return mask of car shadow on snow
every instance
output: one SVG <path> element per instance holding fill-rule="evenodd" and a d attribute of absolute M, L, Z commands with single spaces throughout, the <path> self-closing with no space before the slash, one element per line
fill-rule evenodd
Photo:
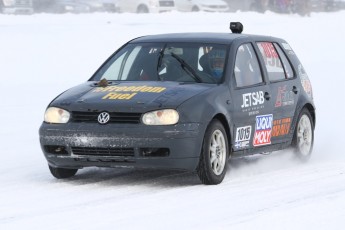
<path fill-rule="evenodd" d="M 181 187 L 201 184 L 196 173 L 192 172 L 177 170 L 149 169 L 142 169 L 120 168 L 98 168 L 88 168 L 82 169 L 78 171 L 77 175 L 72 178 L 64 180 L 66 182 L 76 184 L 100 184 L 104 186 L 128 186 L 132 185 L 135 186 L 140 185 L 151 186 L 174 187 Z"/>
<path fill-rule="evenodd" d="M 162 169 L 146 169 L 124 168 L 102 168 L 92 167 L 79 170 L 76 176 L 68 179 L 58 180 L 59 182 L 70 183 L 75 185 L 96 184 L 104 186 L 136 186 L 167 187 L 184 187 L 189 186 L 202 185 L 196 172 Z M 239 176 L 245 176 L 274 171 L 290 167 L 299 163 L 291 152 L 292 151 L 281 151 L 270 154 L 266 154 L 256 155 L 240 158 L 231 159 L 229 163 L 224 181 L 231 183 L 231 180 Z"/>

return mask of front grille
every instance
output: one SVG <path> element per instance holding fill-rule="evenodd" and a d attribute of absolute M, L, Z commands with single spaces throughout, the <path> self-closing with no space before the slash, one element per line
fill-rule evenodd
<path fill-rule="evenodd" d="M 108 123 L 127 123 L 136 124 L 140 123 L 141 113 L 124 113 L 110 112 L 109 115 L 110 115 L 110 119 Z M 73 111 L 72 114 L 72 121 L 75 122 L 82 122 L 97 123 L 98 121 L 98 116 L 101 112 L 81 112 Z"/>
<path fill-rule="evenodd" d="M 88 147 L 71 147 L 72 151 L 74 155 L 93 156 L 108 156 L 127 157 L 134 157 L 134 149 L 132 148 L 112 148 Z"/>
<path fill-rule="evenodd" d="M 159 6 L 162 7 L 173 7 L 174 5 L 174 1 L 159 1 Z"/>

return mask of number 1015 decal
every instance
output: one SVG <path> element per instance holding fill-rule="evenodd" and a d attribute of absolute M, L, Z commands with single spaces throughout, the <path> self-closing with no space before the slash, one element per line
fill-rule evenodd
<path fill-rule="evenodd" d="M 249 145 L 251 134 L 252 127 L 250 126 L 246 126 L 242 127 L 238 127 L 236 131 L 235 148 L 238 149 L 249 147 Z"/>

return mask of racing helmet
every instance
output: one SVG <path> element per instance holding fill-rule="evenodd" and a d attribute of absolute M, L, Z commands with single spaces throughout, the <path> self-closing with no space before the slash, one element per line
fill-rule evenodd
<path fill-rule="evenodd" d="M 225 62 L 225 50 L 219 49 L 212 49 L 209 53 L 208 58 L 209 56 L 209 63 L 211 71 L 214 77 L 219 78 L 221 78 L 223 74 Z"/>

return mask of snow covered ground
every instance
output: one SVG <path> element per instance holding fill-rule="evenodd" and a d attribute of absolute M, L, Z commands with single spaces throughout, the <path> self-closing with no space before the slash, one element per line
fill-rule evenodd
<path fill-rule="evenodd" d="M 208 229 L 345 229 L 345 153 L 343 145 L 344 129 L 344 87 L 345 81 L 344 66 L 345 11 L 333 13 L 314 13 L 304 18 L 297 15 L 279 15 L 269 12 L 265 14 L 251 13 L 171 13 L 144 15 L 128 14 L 52 15 L 45 14 L 26 16 L 0 15 L 0 102 L 1 110 L 0 141 L 1 145 L 0 180 L 0 229 Z M 201 186 L 196 174 L 177 171 L 91 168 L 80 170 L 75 178 L 67 180 L 57 180 L 51 176 L 39 145 L 38 132 L 46 105 L 59 93 L 88 79 L 103 61 L 123 43 L 135 37 L 150 34 L 193 31 L 228 32 L 229 21 L 243 21 L 245 33 L 272 35 L 286 39 L 300 58 L 312 81 L 317 109 L 317 123 L 313 158 L 306 164 L 297 163 L 290 152 L 280 152 L 269 155 L 249 157 L 232 161 L 223 184 L 215 186 Z"/>

